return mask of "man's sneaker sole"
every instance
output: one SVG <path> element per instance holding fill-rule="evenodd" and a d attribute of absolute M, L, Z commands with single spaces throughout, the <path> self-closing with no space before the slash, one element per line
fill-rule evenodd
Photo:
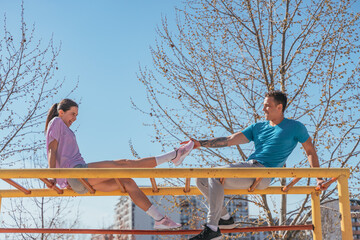
<path fill-rule="evenodd" d="M 235 224 L 225 225 L 218 225 L 219 229 L 231 229 L 235 228 L 240 224 L 238 223 L 233 223 Z M 203 226 L 207 225 L 205 224 L 201 225 Z"/>
<path fill-rule="evenodd" d="M 162 228 L 154 227 L 155 230 L 175 230 L 173 231 L 178 230 L 183 226 L 178 226 L 180 227 L 170 228 L 165 228 L 167 227 Z"/>
<path fill-rule="evenodd" d="M 233 223 L 235 224 L 225 225 L 219 225 L 218 227 L 221 229 L 232 229 L 237 227 L 238 225 L 238 223 Z"/>
<path fill-rule="evenodd" d="M 222 236 L 217 237 L 211 239 L 213 240 L 218 240 L 222 239 Z"/>

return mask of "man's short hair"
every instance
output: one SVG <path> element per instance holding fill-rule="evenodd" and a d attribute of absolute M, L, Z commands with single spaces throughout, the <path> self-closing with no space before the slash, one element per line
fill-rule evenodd
<path fill-rule="evenodd" d="M 286 108 L 287 102 L 287 98 L 286 94 L 280 91 L 271 91 L 267 93 L 266 93 L 265 97 L 273 97 L 276 103 L 278 104 L 282 104 L 283 108 L 282 107 L 282 112 L 284 112 Z"/>

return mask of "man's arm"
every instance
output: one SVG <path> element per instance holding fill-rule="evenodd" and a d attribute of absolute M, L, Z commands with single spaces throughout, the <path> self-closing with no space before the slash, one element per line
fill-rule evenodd
<path fill-rule="evenodd" d="M 230 146 L 242 144 L 250 142 L 249 141 L 242 132 L 237 132 L 239 133 L 235 133 L 227 137 L 222 137 L 216 138 L 209 140 L 203 140 L 197 141 L 193 139 L 193 140 L 195 143 L 194 149 L 195 148 L 202 147 L 213 148 L 217 148 Z"/>
<path fill-rule="evenodd" d="M 314 145 L 312 144 L 312 140 L 310 136 L 302 145 L 305 151 L 308 158 L 309 163 L 311 167 L 320 167 L 318 158 Z M 321 187 L 321 185 L 324 181 L 323 178 L 317 178 L 317 185 L 320 186 L 321 189 L 321 190 L 325 190 L 325 189 Z"/>
<path fill-rule="evenodd" d="M 49 145 L 48 150 L 48 160 L 49 168 L 56 168 L 56 154 L 57 152 L 58 144 L 57 140 L 53 140 Z"/>

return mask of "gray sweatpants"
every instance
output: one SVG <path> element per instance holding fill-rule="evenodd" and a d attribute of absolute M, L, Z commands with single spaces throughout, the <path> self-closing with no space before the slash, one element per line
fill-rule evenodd
<path fill-rule="evenodd" d="M 224 202 L 224 189 L 248 189 L 252 185 L 256 178 L 226 178 L 224 185 L 220 183 L 220 178 L 197 178 L 196 183 L 198 188 L 206 198 L 209 208 L 207 219 L 207 224 L 217 226 L 221 216 L 224 216 L 227 212 L 226 208 L 223 206 Z M 255 160 L 248 160 L 250 161 L 223 166 L 228 168 L 237 167 L 245 168 L 252 167 L 265 167 L 259 163 Z M 259 184 L 256 188 L 259 189 L 264 189 L 268 187 L 271 182 L 271 178 L 263 178 Z"/>

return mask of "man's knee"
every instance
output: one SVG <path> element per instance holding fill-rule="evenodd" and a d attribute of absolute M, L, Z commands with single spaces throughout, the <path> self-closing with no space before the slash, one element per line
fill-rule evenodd
<path fill-rule="evenodd" d="M 221 181 L 220 182 L 220 178 L 209 178 L 208 182 L 209 180 L 209 185 L 214 186 L 212 187 L 217 186 L 221 186 L 223 185 Z"/>
<path fill-rule="evenodd" d="M 195 180 L 197 186 L 200 187 L 198 186 L 203 187 L 207 187 L 208 185 L 208 179 L 206 178 L 196 178 L 196 182 Z"/>
<path fill-rule="evenodd" d="M 266 179 L 262 179 L 258 186 L 257 185 L 256 189 L 263 190 L 269 187 L 270 183 L 271 183 L 271 179 L 264 178 Z"/>

